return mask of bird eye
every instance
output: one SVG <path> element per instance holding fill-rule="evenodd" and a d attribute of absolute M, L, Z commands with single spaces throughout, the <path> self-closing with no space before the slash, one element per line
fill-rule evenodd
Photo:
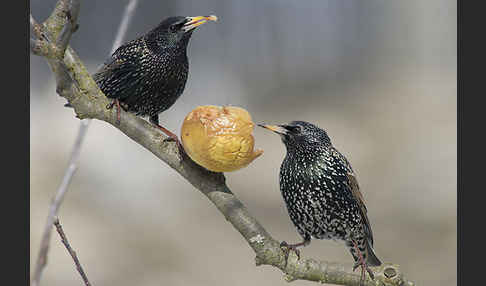
<path fill-rule="evenodd" d="M 301 131 L 301 126 L 293 126 L 289 125 L 289 126 L 284 127 L 291 132 L 294 133 L 300 133 Z"/>
<path fill-rule="evenodd" d="M 178 28 L 178 25 L 170 25 L 169 27 L 169 31 L 172 32 L 176 32 Z"/>

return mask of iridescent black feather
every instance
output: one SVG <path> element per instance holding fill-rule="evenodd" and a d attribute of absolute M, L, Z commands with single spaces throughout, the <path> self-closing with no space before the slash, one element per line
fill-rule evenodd
<path fill-rule="evenodd" d="M 186 17 L 170 17 L 162 22 L 155 28 L 142 36 L 119 47 L 93 77 L 100 88 L 108 98 L 117 99 L 125 110 L 141 116 L 149 116 L 158 122 L 158 114 L 170 108 L 182 94 L 187 80 L 189 67 L 186 52 L 188 43 L 193 30 L 186 31 L 181 28 L 187 21 Z"/>
<path fill-rule="evenodd" d="M 279 133 L 287 151 L 280 170 L 280 189 L 288 210 L 289 215 L 297 230 L 305 241 L 298 246 L 310 244 L 311 238 L 341 240 L 347 245 L 355 261 L 359 263 L 359 255 L 354 244 L 358 247 L 366 263 L 371 266 L 378 266 L 382 264 L 375 254 L 373 248 L 373 236 L 367 215 L 367 211 L 353 170 L 347 159 L 332 145 L 330 139 L 325 131 L 310 123 L 301 121 L 294 121 L 286 125 L 272 126 L 261 126 Z"/>

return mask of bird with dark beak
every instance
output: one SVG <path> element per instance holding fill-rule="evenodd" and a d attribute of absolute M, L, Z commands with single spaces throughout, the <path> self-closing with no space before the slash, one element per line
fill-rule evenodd
<path fill-rule="evenodd" d="M 362 270 L 360 284 L 363 285 L 365 277 L 365 270 L 374 278 L 373 272 L 367 266 L 380 266 L 381 262 L 376 255 L 373 248 L 373 237 L 362 193 L 360 192 L 356 176 L 348 160 L 331 144 L 331 140 L 325 131 L 313 124 L 302 121 L 293 121 L 287 124 L 279 125 L 258 125 L 279 134 L 287 150 L 286 155 L 281 165 L 279 177 L 280 189 L 290 217 L 298 232 L 303 238 L 302 242 L 294 244 L 288 244 L 284 241 L 280 244 L 286 254 L 286 262 L 288 258 L 288 252 L 293 249 L 300 258 L 299 248 L 310 244 L 311 238 L 320 239 L 330 239 L 344 241 L 355 261 L 354 269 L 360 266 Z"/>
<path fill-rule="evenodd" d="M 162 21 L 158 26 L 136 39 L 128 42 L 118 48 L 105 63 L 92 77 L 106 96 L 113 101 L 106 108 L 111 108 L 116 104 L 117 112 L 116 124 L 120 124 L 120 108 L 140 116 L 148 116 L 150 121 L 181 146 L 177 136 L 165 128 L 159 125 L 159 114 L 172 106 L 183 92 L 188 77 L 189 65 L 187 55 L 187 46 L 192 33 L 196 28 L 209 21 L 217 21 L 217 16 L 212 15 L 208 16 L 184 17 L 170 17 Z"/>

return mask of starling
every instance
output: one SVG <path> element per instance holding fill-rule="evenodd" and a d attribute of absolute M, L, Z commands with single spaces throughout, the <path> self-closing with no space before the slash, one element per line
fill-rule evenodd
<path fill-rule="evenodd" d="M 373 280 L 374 276 L 368 266 L 378 266 L 382 264 L 374 252 L 372 231 L 367 215 L 367 210 L 354 173 L 348 161 L 331 143 L 330 139 L 325 131 L 310 123 L 302 121 L 293 121 L 285 125 L 259 125 L 280 135 L 287 150 L 287 154 L 281 165 L 279 179 L 281 192 L 291 219 L 303 239 L 301 243 L 290 245 L 284 241 L 281 245 L 285 251 L 288 259 L 288 251 L 293 250 L 300 257 L 297 247 L 309 245 L 311 238 L 322 239 L 330 239 L 344 241 L 351 253 L 356 263 L 352 269 L 362 266 L 361 282 L 364 281 L 365 269 Z"/>
<path fill-rule="evenodd" d="M 117 107 L 117 123 L 120 124 L 120 107 L 127 111 L 140 116 L 148 116 L 150 122 L 154 124 L 170 137 L 179 143 L 176 135 L 159 125 L 159 114 L 171 107 L 183 92 L 188 76 L 188 60 L 186 51 L 189 40 L 195 28 L 210 20 L 216 22 L 217 16 L 210 16 L 184 17 L 179 16 L 166 18 L 156 27 L 140 37 L 119 47 L 104 64 L 93 76 L 94 79 L 100 88 L 107 97 L 114 100 L 106 108 Z"/>

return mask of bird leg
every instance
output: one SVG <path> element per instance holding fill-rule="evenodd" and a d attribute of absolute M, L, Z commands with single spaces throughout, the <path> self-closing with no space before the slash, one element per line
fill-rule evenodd
<path fill-rule="evenodd" d="M 374 280 L 374 275 L 370 268 L 367 265 L 361 252 L 358 247 L 358 246 L 354 240 L 352 240 L 352 242 L 356 251 L 357 251 L 359 259 L 355 264 L 353 267 L 353 271 L 355 271 L 360 265 L 361 267 L 361 272 L 360 285 L 364 285 L 365 275 L 365 270 L 367 271 L 371 279 Z"/>
<path fill-rule="evenodd" d="M 298 243 L 294 244 L 288 244 L 287 242 L 283 241 L 280 243 L 280 247 L 284 253 L 285 255 L 285 267 L 287 266 L 289 253 L 291 250 L 294 251 L 298 258 L 299 261 L 300 259 L 300 250 L 297 248 L 306 246 L 310 243 L 310 239 L 306 238 L 305 238 L 303 242 Z"/>
<path fill-rule="evenodd" d="M 118 99 L 114 99 L 105 107 L 108 109 L 112 109 L 114 105 L 116 105 L 117 117 L 116 124 L 119 125 L 120 125 L 120 116 L 121 110 L 120 103 Z"/>
<path fill-rule="evenodd" d="M 149 121 L 162 131 L 165 134 L 170 138 L 167 139 L 171 139 L 176 142 L 178 148 L 180 152 L 184 152 L 184 150 L 177 136 L 178 135 L 176 135 L 167 129 L 159 125 L 159 120 L 158 115 L 154 115 L 156 116 L 150 116 Z"/>

